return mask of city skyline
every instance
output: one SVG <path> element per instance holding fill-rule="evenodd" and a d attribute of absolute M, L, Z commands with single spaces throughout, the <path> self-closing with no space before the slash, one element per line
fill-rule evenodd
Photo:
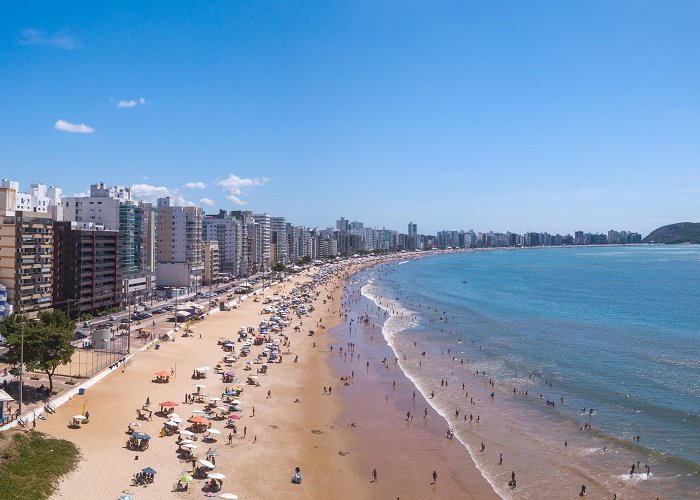
<path fill-rule="evenodd" d="M 246 209 L 276 213 L 308 226 L 326 227 L 325 213 L 341 214 L 388 228 L 402 229 L 412 219 L 429 235 L 447 228 L 526 232 L 604 231 L 625 227 L 645 234 L 664 224 L 697 219 L 694 210 L 700 177 L 695 166 L 700 150 L 697 141 L 700 107 L 695 89 L 700 76 L 694 32 L 699 15 L 696 4 L 588 4 L 575 10 L 563 4 L 536 9 L 455 3 L 426 6 L 364 3 L 291 6 L 258 4 L 187 7 L 168 3 L 92 5 L 77 2 L 66 5 L 11 6 L 2 20 L 0 76 L 6 84 L 1 98 L 5 119 L 0 125 L 1 174 L 26 186 L 35 181 L 62 187 L 67 196 L 86 192 L 88 185 L 101 180 L 132 187 L 137 197 L 152 203 L 162 195 L 200 205 L 208 211 Z"/>

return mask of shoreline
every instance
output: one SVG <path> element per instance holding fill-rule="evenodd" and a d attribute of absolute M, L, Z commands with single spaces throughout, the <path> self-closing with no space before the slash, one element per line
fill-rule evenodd
<path fill-rule="evenodd" d="M 357 302 L 363 299 L 369 301 L 361 292 L 361 283 L 354 282 L 355 277 L 374 266 L 362 266 L 353 270 L 346 282 L 343 307 L 348 315 L 342 324 L 331 333 L 338 339 L 330 357 L 337 376 L 349 378 L 335 391 L 341 393 L 343 417 L 338 423 L 350 454 L 354 474 L 360 481 L 361 498 L 500 498 L 474 461 L 467 446 L 462 441 L 445 439 L 445 431 L 449 426 L 448 421 L 430 405 L 414 383 L 401 368 L 393 363 L 382 363 L 383 358 L 393 357 L 394 352 L 382 333 L 385 317 L 372 317 L 371 325 L 357 326 Z M 432 484 L 432 470 L 438 472 L 439 484 Z M 373 468 L 378 470 L 378 479 L 376 483 L 370 479 Z M 418 418 L 407 420 L 406 412 L 408 408 Z M 423 407 L 427 413 L 427 418 L 422 419 Z M 411 393 L 418 391 L 414 400 Z"/>

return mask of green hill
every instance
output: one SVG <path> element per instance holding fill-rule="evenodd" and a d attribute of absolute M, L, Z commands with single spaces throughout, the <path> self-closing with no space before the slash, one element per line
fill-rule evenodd
<path fill-rule="evenodd" d="M 643 239 L 643 243 L 657 243 L 672 244 L 687 243 L 700 244 L 700 223 L 682 222 L 683 223 L 670 224 L 656 229 Z"/>

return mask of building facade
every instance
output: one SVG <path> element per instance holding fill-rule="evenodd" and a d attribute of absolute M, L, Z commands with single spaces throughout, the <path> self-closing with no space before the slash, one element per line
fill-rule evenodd
<path fill-rule="evenodd" d="M 53 307 L 66 312 L 72 317 L 78 317 L 82 314 L 103 311 L 119 306 L 122 300 L 122 285 L 118 254 L 119 239 L 120 235 L 119 231 L 110 231 L 101 226 L 90 223 L 79 223 L 68 221 L 55 221 L 53 235 L 54 247 L 53 272 Z"/>

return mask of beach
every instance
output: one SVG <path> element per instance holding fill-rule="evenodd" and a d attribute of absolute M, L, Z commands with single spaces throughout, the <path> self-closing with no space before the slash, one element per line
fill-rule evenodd
<path fill-rule="evenodd" d="M 246 385 L 240 398 L 242 410 L 236 424 L 238 432 L 229 446 L 225 421 L 213 421 L 213 427 L 221 431 L 214 442 L 195 441 L 196 453 L 202 457 L 209 447 L 217 450 L 215 471 L 225 475 L 221 492 L 235 493 L 240 498 L 387 498 L 488 498 L 494 494 L 457 441 L 444 439 L 444 421 L 436 414 L 430 415 L 430 425 L 407 427 L 402 408 L 385 403 L 377 374 L 356 372 L 350 390 L 339 381 L 346 367 L 335 356 L 352 332 L 338 329 L 346 278 L 360 267 L 356 265 L 335 271 L 334 276 L 315 290 L 314 312 L 293 321 L 285 330 L 291 345 L 282 347 L 283 363 L 269 363 L 268 374 L 259 376 L 260 387 Z M 260 315 L 263 304 L 248 298 L 238 309 L 214 314 L 195 324 L 193 336 L 148 347 L 87 391 L 84 396 L 75 396 L 45 421 L 38 421 L 37 430 L 73 441 L 80 447 L 82 459 L 77 469 L 62 481 L 53 498 L 118 498 L 124 491 L 133 492 L 135 498 L 159 498 L 200 494 L 204 480 L 194 479 L 188 492 L 176 493 L 172 491 L 179 477 L 192 472 L 192 463 L 178 458 L 177 436 L 158 436 L 166 418 L 155 415 L 135 430 L 152 435 L 148 449 L 142 452 L 126 450 L 127 424 L 136 420 L 136 412 L 149 397 L 153 410 L 158 410 L 157 403 L 168 400 L 178 404 L 174 411 L 185 421 L 204 405 L 184 403 L 186 393 L 195 392 L 195 383 L 202 383 L 208 396 L 220 397 L 227 386 L 216 373 L 209 372 L 206 379 L 194 381 L 191 377 L 195 367 L 215 365 L 224 354 L 217 342 L 221 337 L 234 338 L 240 326 L 256 325 L 268 316 Z M 314 270 L 266 289 L 266 296 L 286 294 L 297 283 L 308 283 Z M 149 466 L 157 471 L 153 484 L 138 487 L 131 484 L 134 474 Z M 245 382 L 244 361 L 254 359 L 260 348 L 253 345 L 250 357 L 240 359 L 231 367 L 239 381 Z M 88 410 L 91 422 L 76 429 L 67 427 L 72 417 Z M 376 350 L 366 352 L 372 364 L 381 362 L 381 349 L 389 349 L 377 335 Z M 166 385 L 151 382 L 157 371 L 172 371 L 174 375 Z M 290 480 L 295 467 L 299 466 L 304 477 L 301 485 L 292 484 Z M 437 484 L 432 484 L 432 470 L 440 471 Z M 378 480 L 372 483 L 372 469 L 378 470 Z M 410 383 L 403 378 L 400 383 L 407 391 Z M 385 384 L 389 375 L 381 374 Z"/>

